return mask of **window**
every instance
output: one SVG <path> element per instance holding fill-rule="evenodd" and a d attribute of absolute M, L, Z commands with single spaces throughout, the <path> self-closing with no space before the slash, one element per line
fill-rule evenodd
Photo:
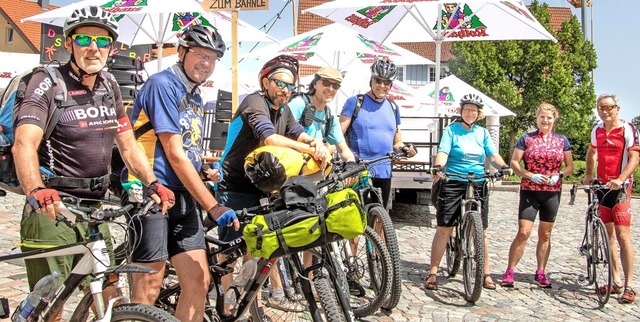
<path fill-rule="evenodd" d="M 405 72 L 405 66 L 397 66 L 397 79 L 404 83 L 405 79 L 405 75 L 404 70 Z"/>
<path fill-rule="evenodd" d="M 428 82 L 428 73 L 429 67 L 426 65 L 408 65 L 404 67 L 403 77 L 402 81 L 409 85 L 419 86 L 420 85 L 426 85 Z"/>
<path fill-rule="evenodd" d="M 434 82 L 436 77 L 435 76 L 436 69 L 435 66 L 431 66 L 429 69 L 429 82 Z M 440 79 L 441 79 L 449 75 L 450 75 L 450 73 L 447 66 L 441 66 L 440 71 Z"/>
<path fill-rule="evenodd" d="M 13 42 L 14 31 L 12 27 L 7 27 L 6 36 L 6 44 L 12 44 Z"/>

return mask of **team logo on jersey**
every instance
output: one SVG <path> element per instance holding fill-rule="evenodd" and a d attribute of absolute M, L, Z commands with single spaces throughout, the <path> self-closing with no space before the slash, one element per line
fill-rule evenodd
<path fill-rule="evenodd" d="M 354 13 L 344 19 L 353 25 L 356 25 L 364 29 L 366 29 L 371 26 L 381 21 L 387 14 L 391 13 L 396 6 L 390 6 L 372 6 L 363 8 L 358 10 Z"/>
<path fill-rule="evenodd" d="M 444 10 L 441 11 L 441 30 L 451 30 L 447 37 L 454 38 L 472 38 L 487 37 L 486 26 L 481 21 L 479 17 L 474 14 L 467 4 L 461 3 L 443 3 Z M 433 30 L 437 30 L 437 24 L 433 26 Z"/>

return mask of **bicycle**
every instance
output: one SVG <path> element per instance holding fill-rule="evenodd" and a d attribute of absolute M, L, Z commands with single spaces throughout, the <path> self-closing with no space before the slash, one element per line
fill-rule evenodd
<path fill-rule="evenodd" d="M 606 185 L 596 184 L 589 185 L 573 185 L 570 191 L 570 197 L 569 205 L 574 205 L 577 189 L 583 189 L 587 194 L 587 201 L 588 207 L 585 216 L 585 230 L 581 244 L 578 248 L 580 254 L 586 257 L 587 267 L 587 275 L 580 274 L 578 278 L 580 283 L 586 283 L 586 285 L 594 285 L 599 303 L 604 306 L 609 300 L 611 293 L 612 271 L 611 264 L 612 260 L 611 256 L 608 234 L 605 226 L 600 218 L 599 201 L 597 192 L 603 190 L 609 190 L 607 193 L 613 192 Z M 626 187 L 621 190 L 624 195 Z"/>
<path fill-rule="evenodd" d="M 296 289 L 301 291 L 309 307 L 309 313 L 313 321 L 322 321 L 322 312 L 318 307 L 314 298 L 309 277 L 313 271 L 312 282 L 317 291 L 324 313 L 324 317 L 329 321 L 354 321 L 355 317 L 348 297 L 348 287 L 343 270 L 338 269 L 341 262 L 335 257 L 335 252 L 332 245 L 323 245 L 309 250 L 317 260 L 309 267 L 304 267 L 298 254 L 291 254 L 284 257 L 292 269 L 290 276 Z M 255 300 L 261 293 L 261 289 L 277 259 L 258 258 L 256 274 L 239 293 L 238 305 L 232 309 L 232 313 L 228 315 L 219 313 L 224 311 L 224 294 L 221 280 L 224 275 L 233 273 L 232 263 L 247 253 L 247 247 L 243 236 L 231 242 L 223 242 L 212 236 L 205 235 L 211 280 L 210 290 L 214 292 L 216 301 L 215 308 L 207 309 L 211 321 L 232 321 L 244 315 L 249 309 L 253 320 L 260 320 L 264 314 L 256 309 Z M 256 213 L 268 213 L 286 208 L 282 200 L 276 197 L 271 199 L 263 199 L 260 206 L 244 209 L 235 212 L 242 223 L 249 223 Z M 163 287 L 157 300 L 156 305 L 170 311 L 175 308 L 176 298 L 180 292 L 180 285 L 174 282 Z M 364 170 L 363 166 L 342 173 L 336 172 L 316 185 L 316 189 L 320 190 Z M 204 225 L 208 229 L 215 227 L 215 223 L 209 221 Z M 218 260 L 218 254 L 226 253 L 226 258 L 223 262 Z M 378 237 L 378 246 L 379 251 L 386 251 Z M 377 237 L 374 232 L 369 231 L 369 236 Z M 390 261 L 387 254 L 386 261 Z"/>
<path fill-rule="evenodd" d="M 93 321 L 178 321 L 173 316 L 155 307 L 131 303 L 124 280 L 119 278 L 119 274 L 128 273 L 154 273 L 151 269 L 135 265 L 124 265 L 110 266 L 110 260 L 105 241 L 98 228 L 99 224 L 112 222 L 119 217 L 129 213 L 134 208 L 130 206 L 101 210 L 96 208 L 82 205 L 85 200 L 73 197 L 62 197 L 60 213 L 56 220 L 73 228 L 77 223 L 86 222 L 88 226 L 87 236 L 84 241 L 65 245 L 1 256 L 0 261 L 16 259 L 31 259 L 80 254 L 82 256 L 66 279 L 62 283 L 51 298 L 43 298 L 30 315 L 30 319 L 37 320 L 41 318 L 45 321 L 54 321 L 61 312 L 65 304 L 87 276 L 91 276 L 90 292 L 86 293 L 77 305 L 69 321 L 87 321 L 93 305 L 95 317 Z M 118 296 L 109 300 L 107 306 L 103 301 L 103 290 L 114 283 Z M 155 205 L 150 199 L 136 216 L 143 216 Z M 116 306 L 117 301 L 122 303 Z"/>
<path fill-rule="evenodd" d="M 466 176 L 453 173 L 441 172 L 443 179 L 448 181 L 452 176 L 467 181 L 466 191 L 461 203 L 461 217 L 459 217 L 446 246 L 446 252 L 447 272 L 450 277 L 455 277 L 462 263 L 463 274 L 464 297 L 468 302 L 475 303 L 481 295 L 484 276 L 484 260 L 485 256 L 483 226 L 480 212 L 482 208 L 482 201 L 473 184 L 476 179 L 486 179 L 493 183 L 503 177 L 502 171 L 491 173 L 487 172 L 482 175 L 476 175 L 472 170 Z M 415 177 L 414 182 L 432 182 L 432 177 Z"/>
<path fill-rule="evenodd" d="M 366 170 L 360 173 L 356 182 L 352 188 L 357 191 L 361 201 L 361 204 L 367 215 L 368 224 L 380 237 L 387 249 L 391 259 L 391 271 L 387 274 L 391 279 L 391 284 L 389 292 L 384 293 L 385 295 L 379 307 L 388 310 L 395 308 L 399 302 L 402 290 L 402 285 L 400 259 L 400 253 L 395 228 L 391 219 L 387 211 L 383 206 L 381 189 L 372 185 L 372 180 L 368 170 Z M 397 154 L 391 154 L 386 157 L 394 160 L 399 158 Z M 362 161 L 366 165 L 371 165 L 374 161 Z"/>

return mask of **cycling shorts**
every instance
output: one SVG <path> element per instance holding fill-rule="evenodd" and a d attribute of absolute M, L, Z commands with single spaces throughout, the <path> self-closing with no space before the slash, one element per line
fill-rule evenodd
<path fill-rule="evenodd" d="M 524 190 L 520 190 L 519 210 L 518 220 L 526 220 L 534 222 L 539 212 L 540 221 L 551 222 L 555 222 L 560 202 L 561 196 L 561 191 L 544 191 Z"/>
<path fill-rule="evenodd" d="M 602 190 L 597 192 L 600 203 L 599 209 L 600 211 L 600 217 L 604 224 L 613 222 L 614 225 L 629 226 L 631 225 L 631 185 L 629 185 L 626 190 L 626 195 L 619 190 Z"/>
<path fill-rule="evenodd" d="M 438 205 L 436 214 L 437 226 L 444 227 L 453 227 L 458 224 L 461 213 L 461 202 L 466 192 L 467 186 L 467 182 L 451 180 L 447 182 L 443 182 L 440 191 L 438 198 Z M 488 227 L 488 210 L 489 206 L 488 197 L 488 190 L 486 181 L 481 182 L 474 182 L 476 198 L 479 197 L 482 201 L 482 208 L 480 213 L 484 230 Z"/>

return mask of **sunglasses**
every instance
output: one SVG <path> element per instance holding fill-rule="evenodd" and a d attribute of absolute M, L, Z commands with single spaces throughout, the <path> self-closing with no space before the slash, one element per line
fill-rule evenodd
<path fill-rule="evenodd" d="M 374 79 L 377 84 L 384 84 L 385 86 L 389 86 L 391 85 L 393 81 L 380 78 L 376 78 L 378 77 L 374 78 Z"/>
<path fill-rule="evenodd" d="M 616 105 L 601 105 L 597 106 L 597 109 L 601 111 L 611 111 L 613 109 L 619 107 Z"/>
<path fill-rule="evenodd" d="M 84 34 L 75 34 L 71 36 L 71 37 L 74 42 L 77 46 L 84 47 L 89 47 L 94 40 L 97 47 L 100 48 L 106 48 L 110 46 L 113 42 L 113 38 L 110 36 L 92 36 Z"/>
<path fill-rule="evenodd" d="M 295 84 L 290 84 L 280 80 L 276 79 L 271 79 L 277 87 L 281 89 L 285 89 L 285 88 L 289 91 L 293 91 L 295 88 Z"/>
<path fill-rule="evenodd" d="M 332 83 L 331 81 L 324 79 L 322 81 L 322 85 L 326 87 L 331 87 L 335 90 L 336 90 L 340 89 L 341 85 L 340 83 Z"/>
<path fill-rule="evenodd" d="M 198 59 L 202 61 L 206 61 L 210 63 L 215 63 L 218 59 L 217 57 L 208 55 L 201 53 L 195 51 L 189 48 L 189 52 L 193 53 Z"/>

